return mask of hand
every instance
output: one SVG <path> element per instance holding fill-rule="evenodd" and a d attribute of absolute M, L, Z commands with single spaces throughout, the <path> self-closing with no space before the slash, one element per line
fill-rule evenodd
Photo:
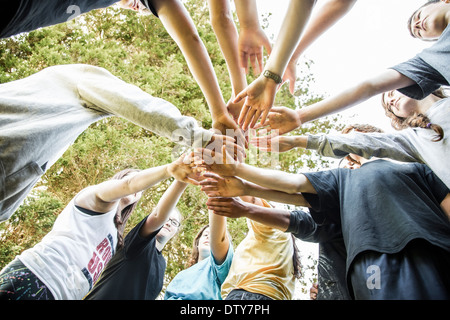
<path fill-rule="evenodd" d="M 310 289 L 310 298 L 311 300 L 315 300 L 317 299 L 318 289 L 318 284 L 316 283 L 314 283 Z"/>
<path fill-rule="evenodd" d="M 222 148 L 213 150 L 207 149 L 206 148 L 198 149 L 195 152 L 196 157 L 200 158 L 203 163 L 199 167 L 203 168 L 223 176 L 235 176 L 237 166 L 239 162 L 234 159 L 227 150 L 225 146 L 222 146 Z"/>
<path fill-rule="evenodd" d="M 242 101 L 238 103 L 233 103 L 233 99 L 232 99 L 227 103 L 226 108 L 227 106 L 227 111 L 229 112 L 233 119 L 236 123 L 237 124 L 240 112 L 244 104 L 244 101 Z"/>
<path fill-rule="evenodd" d="M 241 67 L 245 69 L 247 75 L 249 70 L 248 63 L 249 59 L 255 75 L 261 73 L 264 67 L 263 62 L 263 49 L 264 47 L 269 55 L 271 51 L 271 45 L 269 39 L 261 28 L 252 29 L 246 28 L 241 28 L 238 41 L 238 46 L 240 63 Z"/>
<path fill-rule="evenodd" d="M 255 137 L 249 142 L 256 146 L 260 150 L 268 152 L 278 152 L 280 153 L 288 151 L 296 147 L 295 141 L 295 137 L 291 136 L 266 135 L 265 135 L 263 136 Z"/>
<path fill-rule="evenodd" d="M 240 150 L 245 156 L 244 147 L 248 148 L 248 143 L 245 138 L 243 130 L 239 127 L 237 123 L 232 119 L 230 115 L 224 115 L 216 119 L 213 119 L 212 127 L 223 135 L 233 138 L 233 139 L 238 146 L 240 146 Z"/>
<path fill-rule="evenodd" d="M 281 85 L 282 85 L 287 81 L 289 81 L 289 90 L 292 95 L 294 94 L 295 90 L 296 73 L 297 67 L 297 60 L 290 60 L 290 61 L 287 66 L 285 72 L 283 76 Z"/>
<path fill-rule="evenodd" d="M 222 177 L 213 173 L 205 172 L 203 175 L 204 180 L 200 181 L 201 190 L 205 192 L 209 197 L 232 197 L 241 196 L 245 195 L 245 186 L 244 182 L 240 179 L 236 177 Z"/>
<path fill-rule="evenodd" d="M 243 130 L 247 130 L 249 126 L 253 128 L 260 117 L 262 123 L 265 123 L 268 114 L 273 105 L 277 88 L 277 84 L 271 79 L 269 79 L 261 75 L 248 86 L 248 87 L 238 94 L 233 102 L 236 103 L 245 98 L 245 102 L 240 114 L 238 121 Z"/>
<path fill-rule="evenodd" d="M 213 197 L 208 199 L 206 203 L 209 210 L 213 211 L 213 213 L 223 216 L 234 218 L 246 217 L 250 209 L 250 205 L 238 198 L 227 197 L 221 198 Z"/>
<path fill-rule="evenodd" d="M 255 129 L 259 129 L 267 127 L 267 133 L 273 130 L 277 130 L 277 132 L 272 134 L 282 135 L 296 129 L 302 125 L 298 112 L 292 109 L 285 107 L 273 107 L 267 118 L 267 121 L 259 123 L 259 124 L 255 126 Z"/>
<path fill-rule="evenodd" d="M 177 180 L 186 183 L 190 183 L 196 185 L 200 184 L 199 183 L 196 178 L 199 177 L 200 172 L 205 170 L 201 167 L 196 166 L 195 162 L 194 153 L 188 155 L 184 154 L 175 161 L 168 165 L 167 170 L 169 174 Z"/>

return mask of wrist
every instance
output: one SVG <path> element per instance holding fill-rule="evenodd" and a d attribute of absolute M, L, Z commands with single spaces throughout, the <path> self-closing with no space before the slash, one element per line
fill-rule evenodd
<path fill-rule="evenodd" d="M 262 74 L 262 76 L 269 80 L 269 82 L 273 82 L 277 85 L 281 83 L 282 83 L 282 75 L 277 74 L 277 73 L 272 71 L 268 69 L 265 69 Z"/>

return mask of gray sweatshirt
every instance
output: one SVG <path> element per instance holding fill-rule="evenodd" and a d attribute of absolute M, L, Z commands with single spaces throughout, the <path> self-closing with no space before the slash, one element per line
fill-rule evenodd
<path fill-rule="evenodd" d="M 119 79 L 103 68 L 87 65 L 76 64 L 50 67 L 26 78 L 0 85 L 0 222 L 10 217 L 42 175 L 67 149 L 88 126 L 104 117 L 119 116 L 172 141 L 187 146 L 204 146 L 210 141 L 213 133 L 198 126 L 196 120 L 191 117 L 183 116 L 175 106 L 165 100 L 151 96 L 137 87 Z"/>
<path fill-rule="evenodd" d="M 350 153 L 356 154 L 368 159 L 372 157 L 384 158 L 388 158 L 404 162 L 417 162 L 427 164 L 442 181 L 450 188 L 450 169 L 449 165 L 450 153 L 449 137 L 450 133 L 450 97 L 437 102 L 428 110 L 427 115 L 432 123 L 440 125 L 444 131 L 444 137 L 441 141 L 437 142 L 432 141 L 435 132 L 430 129 L 418 128 L 410 128 L 402 130 L 397 133 L 361 133 L 355 132 L 350 134 L 332 135 L 312 135 L 308 136 L 307 149 L 312 149 L 317 150 L 320 155 L 338 158 L 343 157 Z"/>

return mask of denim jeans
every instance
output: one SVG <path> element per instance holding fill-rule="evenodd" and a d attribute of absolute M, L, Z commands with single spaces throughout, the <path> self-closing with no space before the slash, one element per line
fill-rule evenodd
<path fill-rule="evenodd" d="M 227 296 L 225 300 L 273 300 L 273 299 L 269 297 L 262 294 L 250 292 L 242 289 L 233 289 Z"/>

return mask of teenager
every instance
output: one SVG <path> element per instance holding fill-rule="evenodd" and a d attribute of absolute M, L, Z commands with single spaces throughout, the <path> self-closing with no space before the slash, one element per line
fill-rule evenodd
<path fill-rule="evenodd" d="M 192 252 L 186 269 L 177 274 L 168 285 L 164 297 L 165 300 L 221 300 L 221 287 L 228 274 L 233 258 L 234 253 L 232 244 L 227 231 L 226 222 L 226 217 L 215 215 L 209 212 L 209 225 L 205 226 L 199 231 L 194 240 Z"/>
<path fill-rule="evenodd" d="M 123 245 L 123 234 L 126 223 L 142 195 L 143 191 L 165 179 L 173 177 L 183 182 L 198 183 L 189 176 L 193 170 L 189 164 L 184 164 L 184 155 L 172 163 L 141 171 L 131 170 L 122 171 L 110 180 L 85 188 L 78 193 L 58 216 L 51 231 L 37 244 L 33 247 L 24 251 L 2 270 L 0 274 L 0 295 L 2 299 L 23 300 L 73 300 L 82 299 L 92 288 L 108 262 Z"/>
<path fill-rule="evenodd" d="M 187 186 L 184 182 L 175 180 L 162 196 L 154 210 L 137 224 L 125 237 L 124 245 L 109 262 L 98 281 L 84 300 L 155 300 L 161 292 L 164 282 L 164 276 L 166 268 L 166 261 L 162 253 L 165 246 L 179 231 L 182 220 L 182 215 L 176 208 L 177 202 Z"/>
<path fill-rule="evenodd" d="M 222 286 L 222 299 L 227 300 L 292 300 L 295 287 L 295 279 L 300 276 L 301 270 L 297 247 L 292 236 L 272 227 L 247 219 L 248 232 L 246 236 L 236 248 L 229 273 Z M 230 200 L 231 210 L 246 210 L 249 204 L 271 208 L 270 204 L 266 201 L 258 198 L 245 196 L 241 198 L 222 198 Z M 209 209 L 214 210 L 214 198 L 209 198 L 207 202 Z"/>

